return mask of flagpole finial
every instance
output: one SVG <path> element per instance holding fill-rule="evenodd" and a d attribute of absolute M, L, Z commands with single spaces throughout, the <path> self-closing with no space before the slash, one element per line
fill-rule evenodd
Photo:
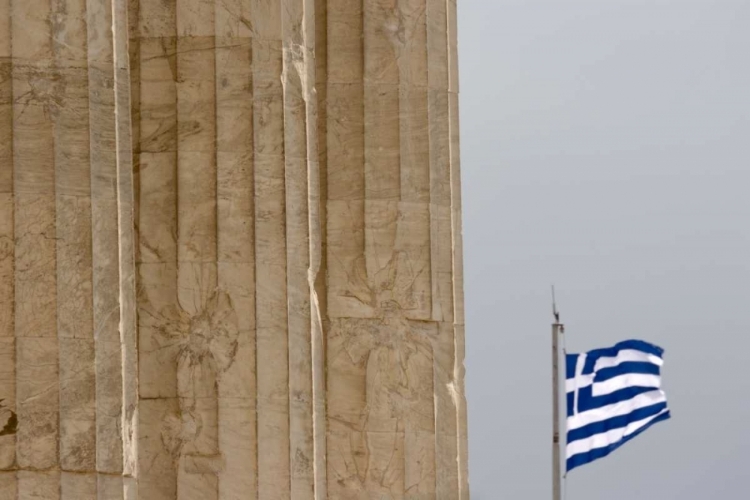
<path fill-rule="evenodd" d="M 551 286 L 552 298 L 552 310 L 555 321 L 555 324 L 560 324 L 560 315 L 556 305 L 555 286 L 553 285 Z"/>

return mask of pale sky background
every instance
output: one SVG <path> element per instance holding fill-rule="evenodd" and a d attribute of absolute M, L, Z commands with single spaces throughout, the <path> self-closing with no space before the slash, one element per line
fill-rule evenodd
<path fill-rule="evenodd" d="M 607 346 L 628 338 L 641 338 L 665 347 L 664 383 L 673 415 L 609 457 L 570 473 L 568 488 L 570 500 L 745 500 L 750 494 L 750 152 L 750 2 L 744 0 L 459 0 L 462 159 L 467 323 L 467 357 L 472 500 L 546 500 L 551 498 L 550 283 L 556 284 L 570 352 Z"/>

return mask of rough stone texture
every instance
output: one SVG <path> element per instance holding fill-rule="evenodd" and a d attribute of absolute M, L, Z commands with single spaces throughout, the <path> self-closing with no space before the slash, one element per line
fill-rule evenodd
<path fill-rule="evenodd" d="M 455 0 L 0 0 L 0 500 L 178 500 L 468 499 L 460 195 Z"/>

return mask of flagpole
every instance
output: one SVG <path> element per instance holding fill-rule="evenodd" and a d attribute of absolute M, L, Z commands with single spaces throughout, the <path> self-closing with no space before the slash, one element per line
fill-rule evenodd
<path fill-rule="evenodd" d="M 553 500 L 561 500 L 560 454 L 559 403 L 559 337 L 561 325 L 557 322 L 552 325 L 552 334 L 553 380 L 552 384 L 553 394 L 553 432 L 552 449 L 553 495 Z"/>
<path fill-rule="evenodd" d="M 564 326 L 560 323 L 559 314 L 556 307 L 553 286 L 552 290 L 553 298 L 553 313 L 555 321 L 552 325 L 552 373 L 553 413 L 552 460 L 553 486 L 553 500 L 561 500 L 561 475 L 560 420 L 560 403 L 559 368 L 559 340 L 560 336 L 564 331 Z"/>

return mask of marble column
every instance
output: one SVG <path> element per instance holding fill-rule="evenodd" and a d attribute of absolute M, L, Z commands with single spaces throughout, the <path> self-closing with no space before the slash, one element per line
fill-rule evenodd
<path fill-rule="evenodd" d="M 0 500 L 53 499 L 191 500 L 468 499 L 461 232 L 456 49 L 456 3 L 452 0 L 0 0 Z"/>
<path fill-rule="evenodd" d="M 132 210 L 132 160 L 130 147 L 127 57 L 124 45 L 113 42 L 125 27 L 123 15 L 105 0 L 1 0 L 0 5 L 0 422 L 0 499 L 121 499 L 131 484 L 135 463 L 133 431 L 136 408 L 135 305 Z"/>
<path fill-rule="evenodd" d="M 456 49 L 456 2 L 448 0 L 327 0 L 326 108 L 327 186 L 327 359 L 328 484 L 330 498 L 457 499 L 468 498 L 465 411 L 463 388 L 463 306 Z"/>

